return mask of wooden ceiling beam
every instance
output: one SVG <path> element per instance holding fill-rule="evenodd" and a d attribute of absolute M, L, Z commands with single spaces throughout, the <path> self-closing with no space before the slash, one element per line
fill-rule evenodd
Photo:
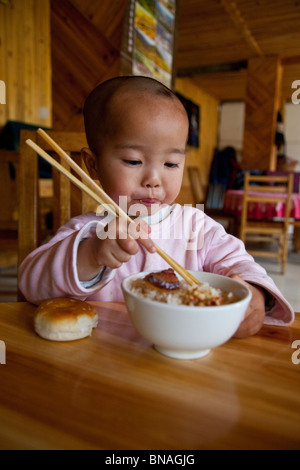
<path fill-rule="evenodd" d="M 248 45 L 259 57 L 264 55 L 258 43 L 254 37 L 247 24 L 245 20 L 242 16 L 235 2 L 231 0 L 221 0 L 221 3 L 232 21 L 237 28 L 240 32 Z"/>
<path fill-rule="evenodd" d="M 282 58 L 281 63 L 283 66 L 296 65 L 300 64 L 300 56 L 298 55 L 299 56 L 288 57 Z"/>
<path fill-rule="evenodd" d="M 189 77 L 193 77 L 206 74 L 216 73 L 220 73 L 238 71 L 242 69 L 247 69 L 247 61 L 239 61 L 241 62 L 226 63 L 195 67 L 184 68 L 180 68 L 176 71 L 176 75 L 178 78 Z"/>

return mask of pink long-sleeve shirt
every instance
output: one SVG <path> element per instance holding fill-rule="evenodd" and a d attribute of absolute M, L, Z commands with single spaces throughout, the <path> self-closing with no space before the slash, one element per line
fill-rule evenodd
<path fill-rule="evenodd" d="M 73 218 L 58 230 L 57 234 L 46 244 L 41 246 L 28 255 L 21 265 L 19 272 L 19 286 L 26 299 L 33 303 L 38 304 L 45 299 L 64 296 L 93 301 L 124 301 L 121 286 L 123 279 L 134 273 L 166 269 L 168 265 L 157 253 L 151 254 L 141 246 L 139 252 L 119 268 L 114 270 L 106 268 L 100 279 L 89 287 L 79 280 L 77 270 L 77 253 L 80 242 L 87 237 L 95 236 L 95 229 L 99 237 L 104 233 L 103 229 L 109 220 L 105 217 L 97 217 L 93 212 Z M 210 272 L 227 276 L 238 275 L 244 280 L 262 287 L 274 297 L 275 303 L 271 310 L 266 314 L 265 323 L 276 325 L 290 325 L 294 319 L 294 311 L 263 268 L 246 252 L 244 245 L 240 240 L 226 233 L 223 227 L 196 208 L 178 205 L 174 205 L 158 213 L 147 221 L 151 227 L 151 237 L 160 247 L 180 264 L 190 270 Z"/>

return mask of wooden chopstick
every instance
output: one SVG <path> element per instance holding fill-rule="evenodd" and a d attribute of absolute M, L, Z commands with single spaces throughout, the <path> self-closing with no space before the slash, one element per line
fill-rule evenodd
<path fill-rule="evenodd" d="M 59 163 L 42 149 L 34 142 L 30 139 L 26 139 L 26 144 L 34 150 L 51 165 L 54 167 L 65 176 L 73 183 L 83 191 L 85 192 L 93 199 L 99 204 L 106 204 L 104 200 L 97 194 L 95 192 L 85 185 L 77 178 L 73 175 Z"/>
<path fill-rule="evenodd" d="M 57 154 L 69 164 L 71 168 L 79 174 L 89 186 L 89 187 L 73 175 L 46 152 L 30 139 L 26 140 L 26 143 L 50 164 L 63 174 L 78 187 L 87 194 L 99 204 L 104 206 L 111 213 L 120 217 L 125 217 L 128 222 L 133 223 L 135 222 L 107 195 L 103 189 L 94 182 L 66 152 L 49 136 L 40 128 L 37 132 L 44 138 Z M 199 280 L 192 275 L 159 247 L 158 245 L 153 242 L 157 252 L 167 263 L 191 285 L 200 284 Z M 110 206 L 114 207 L 115 211 Z"/>
<path fill-rule="evenodd" d="M 128 222 L 132 222 L 129 216 L 116 204 L 114 200 L 109 197 L 104 191 L 84 170 L 63 150 L 43 129 L 39 128 L 37 132 L 63 160 L 67 162 L 72 169 L 84 180 L 89 187 L 105 201 L 105 204 L 109 204 L 113 206 L 117 214 L 122 216 L 126 218 Z"/>

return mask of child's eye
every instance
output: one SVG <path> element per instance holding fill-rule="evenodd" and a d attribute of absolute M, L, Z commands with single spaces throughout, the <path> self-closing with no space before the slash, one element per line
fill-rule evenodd
<path fill-rule="evenodd" d="M 131 166 L 136 166 L 142 163 L 140 162 L 142 161 L 136 160 L 124 160 L 124 164 L 125 163 Z"/>
<path fill-rule="evenodd" d="M 165 166 L 169 168 L 179 168 L 179 165 L 176 163 L 165 163 Z"/>

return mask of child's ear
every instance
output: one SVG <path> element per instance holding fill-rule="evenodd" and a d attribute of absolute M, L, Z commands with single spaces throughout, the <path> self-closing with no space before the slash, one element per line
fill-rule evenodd
<path fill-rule="evenodd" d="M 84 161 L 88 171 L 92 179 L 97 180 L 99 179 L 98 172 L 98 163 L 97 158 L 92 151 L 88 148 L 82 148 L 81 151 L 81 155 Z"/>

